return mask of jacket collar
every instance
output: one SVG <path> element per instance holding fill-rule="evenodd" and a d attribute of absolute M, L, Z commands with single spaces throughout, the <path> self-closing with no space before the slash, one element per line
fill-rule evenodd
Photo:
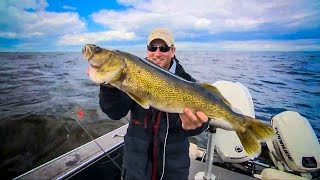
<path fill-rule="evenodd" d="M 176 59 L 172 59 L 171 67 L 170 67 L 169 71 L 174 74 L 176 73 L 176 70 L 177 64 L 175 60 Z"/>

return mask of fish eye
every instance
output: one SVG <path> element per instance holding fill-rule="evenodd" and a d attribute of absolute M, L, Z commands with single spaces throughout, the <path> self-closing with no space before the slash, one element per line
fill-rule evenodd
<path fill-rule="evenodd" d="M 95 46 L 94 48 L 94 52 L 97 53 L 98 53 L 102 50 L 99 46 Z"/>

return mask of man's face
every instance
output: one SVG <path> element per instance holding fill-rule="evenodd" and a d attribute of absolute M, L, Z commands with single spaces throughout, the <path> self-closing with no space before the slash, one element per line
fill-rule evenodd
<path fill-rule="evenodd" d="M 170 67 L 171 60 L 174 56 L 175 54 L 175 50 L 176 50 L 174 46 L 173 47 L 172 46 L 168 52 L 161 52 L 159 47 L 154 53 L 148 50 L 147 51 L 147 59 L 151 61 L 155 64 L 159 65 L 159 66 L 168 70 Z M 166 45 L 166 44 L 163 40 L 159 39 L 156 39 L 150 42 L 151 47 L 152 46 L 158 46 L 158 47 Z"/>

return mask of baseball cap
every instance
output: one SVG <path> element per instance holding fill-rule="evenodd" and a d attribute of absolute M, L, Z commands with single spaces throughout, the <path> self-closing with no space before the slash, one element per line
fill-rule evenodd
<path fill-rule="evenodd" d="M 165 41 L 165 43 L 169 46 L 173 45 L 174 43 L 174 39 L 172 34 L 168 29 L 162 28 L 157 28 L 153 30 L 150 34 L 148 38 L 148 40 L 147 44 L 149 45 L 151 41 L 153 41 L 155 39 L 160 39 L 164 41 Z"/>

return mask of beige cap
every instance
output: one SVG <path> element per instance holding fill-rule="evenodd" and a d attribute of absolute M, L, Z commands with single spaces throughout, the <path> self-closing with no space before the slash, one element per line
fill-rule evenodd
<path fill-rule="evenodd" d="M 173 45 L 174 43 L 174 39 L 172 34 L 168 29 L 162 28 L 157 28 L 153 30 L 150 34 L 148 38 L 148 40 L 147 44 L 149 45 L 151 41 L 153 41 L 155 39 L 160 39 L 164 41 L 165 41 L 165 43 L 169 46 Z"/>

